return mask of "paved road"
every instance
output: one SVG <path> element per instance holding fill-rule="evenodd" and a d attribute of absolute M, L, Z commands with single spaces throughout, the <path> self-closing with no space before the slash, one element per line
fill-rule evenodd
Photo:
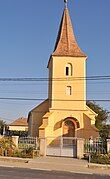
<path fill-rule="evenodd" d="M 106 176 L 88 174 L 78 174 L 66 172 L 62 172 L 50 171 L 37 170 L 27 169 L 14 168 L 6 167 L 0 167 L 0 179 L 110 179 L 110 176 Z"/>

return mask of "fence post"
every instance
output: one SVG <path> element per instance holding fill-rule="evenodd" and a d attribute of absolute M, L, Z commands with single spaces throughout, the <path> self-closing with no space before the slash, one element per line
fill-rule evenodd
<path fill-rule="evenodd" d="M 17 149 L 18 147 L 18 142 L 19 136 L 12 136 L 12 140 L 16 146 Z"/>
<path fill-rule="evenodd" d="M 35 145 L 35 149 L 37 150 L 39 146 L 38 143 L 38 138 L 36 136 Z"/>
<path fill-rule="evenodd" d="M 82 138 L 77 138 L 77 158 L 81 159 L 82 158 L 84 157 L 84 139 Z"/>
<path fill-rule="evenodd" d="M 40 155 L 45 156 L 46 156 L 46 146 L 47 148 L 46 143 L 46 138 L 40 138 Z"/>
<path fill-rule="evenodd" d="M 107 139 L 107 153 L 109 153 L 110 151 L 110 139 Z"/>

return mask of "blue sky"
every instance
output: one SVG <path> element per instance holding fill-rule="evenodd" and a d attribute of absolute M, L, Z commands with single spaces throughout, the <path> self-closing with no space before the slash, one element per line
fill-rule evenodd
<path fill-rule="evenodd" d="M 64 6 L 63 0 L 0 0 L 0 78 L 15 77 L 48 77 L 47 65 L 49 57 L 53 50 Z M 77 41 L 82 50 L 88 55 L 87 66 L 87 76 L 104 75 L 110 75 L 110 0 L 69 0 L 68 6 L 70 14 L 72 20 Z M 43 98 L 47 98 L 47 82 L 0 82 L 0 97 L 10 97 Z M 18 101 L 0 100 L 0 117 L 8 121 L 15 119 L 22 116 L 27 116 L 29 110 L 30 110 L 38 104 L 38 101 Z M 110 80 L 106 81 L 89 81 L 87 87 L 88 92 L 86 97 L 89 99 L 110 99 Z M 108 103 L 103 102 L 101 105 L 109 110 L 110 110 L 110 102 Z"/>

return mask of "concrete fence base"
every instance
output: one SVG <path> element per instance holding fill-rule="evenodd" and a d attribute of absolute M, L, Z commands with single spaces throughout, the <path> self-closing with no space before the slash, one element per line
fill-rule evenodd
<path fill-rule="evenodd" d="M 84 157 L 84 141 L 86 141 L 82 138 L 78 138 L 77 141 L 77 158 L 80 159 Z"/>
<path fill-rule="evenodd" d="M 46 156 L 46 150 L 47 146 L 46 142 L 46 138 L 40 138 L 40 155 L 42 156 Z"/>

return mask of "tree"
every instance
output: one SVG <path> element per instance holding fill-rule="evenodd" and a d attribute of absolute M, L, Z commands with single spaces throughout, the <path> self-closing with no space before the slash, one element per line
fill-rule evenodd
<path fill-rule="evenodd" d="M 99 131 L 100 137 L 105 138 L 103 139 L 109 138 L 110 134 L 110 125 L 107 125 L 107 121 L 109 117 L 109 112 L 98 104 L 97 104 L 94 102 L 87 101 L 87 106 L 91 108 L 94 112 L 96 112 L 97 115 L 95 125 L 96 127 Z"/>
<path fill-rule="evenodd" d="M 3 150 L 4 155 L 7 156 L 7 151 L 10 149 L 14 149 L 16 146 L 13 141 L 11 137 L 2 136 L 4 137 L 0 138 L 0 146 Z"/>
<path fill-rule="evenodd" d="M 2 136 L 3 132 L 3 131 L 6 125 L 6 122 L 2 120 L 0 120 L 0 133 Z"/>
<path fill-rule="evenodd" d="M 109 139 L 110 137 L 110 125 L 103 125 L 101 130 L 100 131 L 100 136 L 105 139 Z"/>

